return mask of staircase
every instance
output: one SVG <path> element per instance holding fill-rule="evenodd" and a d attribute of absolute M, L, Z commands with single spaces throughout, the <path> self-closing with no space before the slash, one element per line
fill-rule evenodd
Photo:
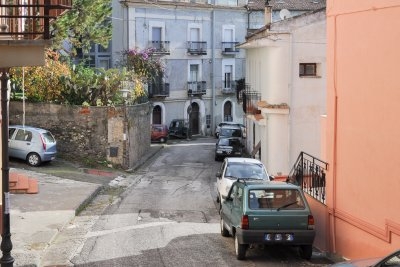
<path fill-rule="evenodd" d="M 25 174 L 14 172 L 10 172 L 9 175 L 9 189 L 10 193 L 19 194 L 36 194 L 39 192 L 37 179 L 31 178 L 29 177 Z"/>

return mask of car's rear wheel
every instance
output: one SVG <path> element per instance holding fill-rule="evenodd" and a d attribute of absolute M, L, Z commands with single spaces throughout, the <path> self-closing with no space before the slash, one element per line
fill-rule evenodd
<path fill-rule="evenodd" d="M 36 153 L 33 152 L 28 154 L 26 159 L 27 163 L 31 166 L 34 166 L 35 167 L 40 165 L 41 164 L 41 160 L 40 156 Z"/>
<path fill-rule="evenodd" d="M 312 256 L 312 245 L 301 245 L 299 248 L 299 253 L 302 258 L 308 260 L 310 260 Z"/>
<path fill-rule="evenodd" d="M 223 218 L 221 216 L 220 221 L 220 225 L 221 235 L 224 237 L 228 237 L 229 235 L 229 231 L 226 229 Z"/>
<path fill-rule="evenodd" d="M 236 234 L 235 233 L 234 240 L 235 250 L 236 258 L 239 260 L 244 260 L 245 258 L 247 247 L 248 246 L 244 244 L 240 244 Z"/>

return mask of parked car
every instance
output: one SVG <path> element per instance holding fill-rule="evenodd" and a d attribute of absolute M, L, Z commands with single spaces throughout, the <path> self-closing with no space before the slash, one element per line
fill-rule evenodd
<path fill-rule="evenodd" d="M 219 138 L 220 129 L 222 126 L 229 125 L 235 125 L 240 126 L 242 130 L 242 134 L 245 139 L 246 135 L 245 137 L 246 129 L 246 128 L 243 124 L 234 122 L 222 122 L 218 124 L 215 131 L 215 137 L 218 138 Z"/>
<path fill-rule="evenodd" d="M 9 156 L 15 158 L 26 160 L 27 164 L 34 166 L 39 166 L 41 163 L 51 161 L 55 159 L 57 152 L 56 145 L 56 141 L 53 135 L 47 130 L 29 126 L 15 125 L 9 125 Z"/>
<path fill-rule="evenodd" d="M 273 180 L 273 177 L 269 175 L 263 163 L 256 159 L 241 157 L 226 157 L 223 161 L 221 165 L 220 170 L 216 173 L 217 181 L 217 202 L 221 203 L 222 198 L 226 197 L 234 181 L 240 178 L 243 179 L 258 179 L 264 181 L 268 181 Z"/>
<path fill-rule="evenodd" d="M 336 267 L 371 267 L 396 266 L 400 266 L 400 250 L 397 250 L 392 253 L 386 256 L 382 257 L 378 257 L 362 259 L 352 260 L 336 263 L 329 266 Z"/>
<path fill-rule="evenodd" d="M 151 141 L 154 142 L 159 142 L 163 143 L 167 142 L 169 133 L 168 127 L 166 125 L 160 124 L 153 124 L 151 127 Z"/>
<path fill-rule="evenodd" d="M 230 236 L 234 236 L 234 242 L 236 258 L 239 260 L 245 259 L 246 252 L 250 245 L 255 245 L 260 244 L 268 246 L 278 245 L 282 246 L 295 246 L 299 248 L 299 253 L 302 258 L 309 260 L 312 256 L 312 249 L 315 236 L 314 219 L 307 201 L 301 188 L 295 185 L 282 182 L 262 182 L 254 180 L 246 180 L 240 179 L 234 182 L 229 192 L 222 202 L 220 214 L 220 221 L 221 235 L 225 237 Z"/>
<path fill-rule="evenodd" d="M 183 119 L 176 119 L 172 120 L 169 126 L 169 136 L 175 137 L 178 138 L 186 138 L 188 129 L 187 124 Z"/>
<path fill-rule="evenodd" d="M 243 155 L 243 146 L 241 140 L 238 138 L 230 137 L 232 138 L 221 138 L 217 141 L 215 151 L 215 160 L 217 161 L 222 159 L 226 157 L 242 157 Z"/>
<path fill-rule="evenodd" d="M 230 125 L 223 125 L 221 126 L 219 131 L 218 138 L 231 137 L 243 138 L 243 134 L 242 127 L 238 126 L 240 125 L 232 124 L 228 124 Z"/>

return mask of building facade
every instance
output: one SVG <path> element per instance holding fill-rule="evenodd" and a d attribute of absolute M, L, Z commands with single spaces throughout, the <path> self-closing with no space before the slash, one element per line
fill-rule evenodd
<path fill-rule="evenodd" d="M 236 102 L 236 90 L 237 80 L 244 78 L 244 52 L 234 46 L 244 40 L 248 26 L 247 12 L 242 1 L 217 1 L 211 4 L 203 1 L 160 1 L 156 2 L 140 1 L 113 1 L 113 22 L 114 28 L 112 46 L 113 58 L 117 58 L 119 51 L 136 48 L 142 50 L 150 47 L 154 48 L 165 64 L 165 74 L 154 82 L 148 84 L 148 93 L 153 106 L 152 124 L 168 124 L 174 119 L 183 119 L 189 123 L 192 134 L 207 135 L 212 135 L 216 124 L 222 121 L 230 121 L 243 122 L 243 114 L 242 107 Z"/>
<path fill-rule="evenodd" d="M 305 151 L 317 157 L 321 156 L 321 115 L 326 113 L 325 97 L 326 87 L 326 22 L 325 9 L 321 9 L 271 23 L 253 34 L 240 47 L 246 50 L 246 89 L 242 94 L 246 112 L 247 128 L 247 147 L 253 149 L 252 154 L 260 159 L 268 168 L 271 174 L 278 176 L 287 176 L 300 152 Z"/>
<path fill-rule="evenodd" d="M 351 259 L 386 255 L 400 247 L 400 214 L 397 194 L 400 190 L 400 181 L 396 171 L 400 169 L 400 160 L 398 154 L 400 148 L 398 116 L 400 109 L 398 102 L 400 95 L 398 76 L 399 49 L 400 37 L 397 30 L 400 26 L 400 5 L 398 1 L 382 0 L 367 1 L 347 0 L 345 1 L 327 1 L 327 74 L 328 78 L 327 86 L 326 149 L 326 158 L 330 166 L 327 173 L 327 205 L 325 211 L 329 218 L 327 222 L 328 250 Z"/>

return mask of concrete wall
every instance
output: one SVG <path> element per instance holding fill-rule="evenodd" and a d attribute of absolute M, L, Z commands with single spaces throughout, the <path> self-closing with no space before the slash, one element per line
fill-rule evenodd
<path fill-rule="evenodd" d="M 107 161 L 116 166 L 121 166 L 125 168 L 129 168 L 135 165 L 150 146 L 150 104 L 144 104 L 135 106 L 117 107 L 91 107 L 85 108 L 78 106 L 71 106 L 51 104 L 35 103 L 25 103 L 25 125 L 30 125 L 50 130 L 56 138 L 59 155 L 66 159 L 77 160 L 89 163 L 98 161 L 102 162 Z M 23 117 L 24 111 L 22 102 L 11 101 L 10 104 L 10 113 L 9 118 L 10 124 L 23 124 Z"/>

